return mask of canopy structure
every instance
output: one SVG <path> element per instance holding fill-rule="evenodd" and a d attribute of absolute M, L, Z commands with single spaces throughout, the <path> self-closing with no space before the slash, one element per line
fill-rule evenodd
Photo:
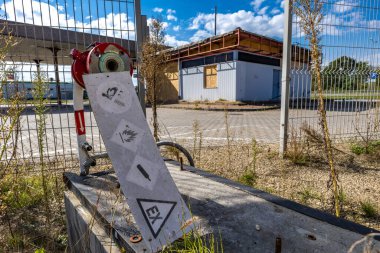
<path fill-rule="evenodd" d="M 10 34 L 17 38 L 17 44 L 9 50 L 6 60 L 17 62 L 34 62 L 39 61 L 48 64 L 71 65 L 72 61 L 70 57 L 70 50 L 73 48 L 83 50 L 94 42 L 113 42 L 119 44 L 128 50 L 132 58 L 136 58 L 136 48 L 135 41 L 90 33 L 80 32 L 72 30 L 55 28 L 11 21 L 0 19 L 1 34 L 6 35 Z M 91 31 L 89 28 L 85 30 Z"/>
<path fill-rule="evenodd" d="M 16 37 L 16 42 L 7 53 L 5 61 L 28 63 L 36 64 L 37 72 L 40 72 L 40 63 L 54 65 L 55 79 L 57 86 L 57 96 L 58 104 L 61 104 L 61 95 L 59 75 L 59 65 L 71 65 L 72 61 L 70 54 L 71 49 L 75 48 L 80 50 L 84 50 L 90 45 L 95 42 L 113 42 L 118 44 L 127 49 L 132 59 L 136 59 L 136 41 L 94 34 L 97 30 L 93 28 L 84 29 L 93 33 L 88 33 L 67 29 L 57 28 L 17 22 L 0 19 L 0 34 L 5 36 L 10 35 Z M 126 36 L 129 31 L 125 31 Z"/>

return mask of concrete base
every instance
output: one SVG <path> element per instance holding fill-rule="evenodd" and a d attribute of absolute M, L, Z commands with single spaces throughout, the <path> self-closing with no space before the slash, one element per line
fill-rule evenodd
<path fill-rule="evenodd" d="M 184 199 L 190 204 L 192 212 L 204 229 L 213 231 L 217 238 L 221 235 L 225 253 L 233 252 L 246 253 L 256 252 L 260 253 L 303 252 L 347 252 L 350 246 L 366 234 L 376 231 L 343 219 L 338 219 L 333 216 L 269 194 L 187 166 L 186 171 L 180 171 L 178 165 L 174 163 L 167 163 L 171 174 Z M 65 201 L 68 224 L 69 242 L 72 252 L 132 252 L 142 252 L 147 249 L 144 240 L 137 243 L 131 243 L 130 237 L 140 234 L 118 187 L 116 177 L 111 173 L 101 173 L 80 177 L 72 173 L 65 173 L 64 177 L 69 189 L 65 194 Z M 375 245 L 380 248 L 380 243 L 376 240 Z M 363 252 L 359 249 L 353 252 Z"/>

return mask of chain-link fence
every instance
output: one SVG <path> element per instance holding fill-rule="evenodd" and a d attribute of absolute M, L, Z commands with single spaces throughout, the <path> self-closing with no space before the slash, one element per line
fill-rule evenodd
<path fill-rule="evenodd" d="M 322 74 L 323 90 L 326 106 L 329 128 L 334 139 L 339 140 L 350 138 L 374 138 L 379 136 L 380 110 L 380 70 L 379 66 L 380 32 L 379 22 L 380 18 L 380 1 L 327 0 L 322 2 L 323 6 L 323 18 L 320 25 L 322 32 L 321 40 L 322 58 Z M 315 129 L 319 129 L 317 93 L 316 86 L 311 73 L 310 65 L 301 65 L 292 61 L 291 68 L 292 79 L 290 83 L 290 95 L 289 128 L 297 130 L 305 124 Z M 305 38 L 300 22 L 300 18 L 293 13 L 293 21 L 292 44 L 301 46 L 291 53 L 296 59 L 303 52 L 311 53 L 304 48 L 310 48 L 309 43 Z M 304 75 L 309 75 L 313 82 L 304 79 Z"/>
<path fill-rule="evenodd" d="M 82 0 L 78 1 L 68 0 L 47 1 L 33 0 L 4 0 L 0 5 L 0 17 L 1 34 L 4 38 L 10 35 L 14 37 L 15 42 L 4 54 L 3 69 L 7 73 L 2 85 L 2 102 L 1 107 L 2 115 L 6 115 L 11 103 L 10 97 L 14 96 L 17 92 L 23 96 L 21 107 L 26 107 L 22 114 L 17 128 L 13 128 L 13 133 L 10 139 L 6 137 L 7 127 L 3 128 L 1 139 L 6 148 L 2 158 L 6 162 L 13 158 L 35 161 L 42 154 L 38 149 L 38 116 L 35 110 L 34 98 L 36 77 L 41 76 L 47 87 L 44 95 L 46 111 L 44 120 L 46 125 L 43 135 L 43 156 L 50 161 L 60 161 L 60 168 L 69 168 L 77 159 L 75 122 L 73 112 L 73 80 L 71 76 L 71 65 L 70 50 L 76 48 L 82 51 L 94 42 L 114 42 L 120 44 L 129 51 L 134 61 L 136 57 L 136 19 L 135 10 L 137 1 L 131 0 Z M 87 137 L 97 153 L 105 151 L 94 117 L 86 100 L 85 105 L 85 120 L 87 128 Z M 2 125 L 9 127 L 10 122 L 2 122 Z"/>

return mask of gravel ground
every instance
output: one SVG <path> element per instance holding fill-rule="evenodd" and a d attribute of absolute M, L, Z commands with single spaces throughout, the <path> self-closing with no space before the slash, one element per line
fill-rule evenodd
<path fill-rule="evenodd" d="M 250 144 L 231 142 L 229 146 L 215 147 L 200 147 L 198 142 L 195 149 L 188 146 L 196 161 L 196 166 L 203 169 L 227 178 L 244 183 L 271 193 L 333 214 L 332 194 L 329 186 L 329 169 L 322 152 L 318 147 L 302 147 L 303 159 L 280 159 L 277 151 L 278 146 L 270 144 L 258 144 L 254 147 Z M 355 155 L 350 152 L 348 145 L 341 144 L 339 148 L 343 152 L 335 152 L 335 160 L 339 177 L 339 184 L 341 189 L 342 211 L 342 217 L 375 229 L 380 230 L 380 162 L 378 158 L 380 154 L 380 149 L 372 155 Z M 373 207 L 376 213 L 370 217 L 364 212 L 363 203 Z"/>

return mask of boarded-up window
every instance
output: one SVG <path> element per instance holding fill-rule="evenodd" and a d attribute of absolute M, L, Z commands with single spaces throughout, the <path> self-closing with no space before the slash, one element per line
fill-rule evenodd
<path fill-rule="evenodd" d="M 177 94 L 179 91 L 179 87 L 178 76 L 178 72 L 167 72 L 169 73 L 165 73 L 172 86 L 175 86 L 173 87 L 177 90 Z"/>
<path fill-rule="evenodd" d="M 217 88 L 217 65 L 212 65 L 208 66 L 205 66 L 204 69 L 204 88 Z"/>
<path fill-rule="evenodd" d="M 166 73 L 166 77 L 167 76 L 169 80 L 173 81 L 174 80 L 178 80 L 178 72 L 168 72 L 170 73 Z"/>

